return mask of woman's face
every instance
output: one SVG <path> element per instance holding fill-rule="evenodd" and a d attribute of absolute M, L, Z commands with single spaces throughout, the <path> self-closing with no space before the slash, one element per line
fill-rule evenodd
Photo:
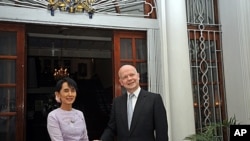
<path fill-rule="evenodd" d="M 62 87 L 60 91 L 61 92 L 56 92 L 56 94 L 59 98 L 61 102 L 61 104 L 66 106 L 67 105 L 72 105 L 74 103 L 76 96 L 76 89 L 74 87 L 70 87 L 67 82 L 64 82 L 62 85 Z"/>

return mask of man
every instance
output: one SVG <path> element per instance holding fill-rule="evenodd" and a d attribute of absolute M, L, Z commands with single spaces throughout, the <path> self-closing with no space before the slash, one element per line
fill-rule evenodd
<path fill-rule="evenodd" d="M 112 108 L 109 122 L 107 127 L 103 133 L 101 137 L 101 141 L 113 141 L 116 136 L 117 141 L 168 141 L 168 126 L 166 112 L 161 96 L 158 94 L 152 93 L 142 89 L 139 84 L 139 78 L 140 80 L 139 74 L 134 66 L 129 65 L 125 65 L 120 68 L 118 73 L 119 77 L 119 81 L 121 85 L 125 88 L 127 92 L 118 97 L 114 99 Z M 129 120 L 128 114 L 130 114 L 129 109 L 130 108 L 129 104 L 132 99 L 132 105 L 133 109 L 131 123 Z M 133 95 L 131 99 L 128 96 Z"/>

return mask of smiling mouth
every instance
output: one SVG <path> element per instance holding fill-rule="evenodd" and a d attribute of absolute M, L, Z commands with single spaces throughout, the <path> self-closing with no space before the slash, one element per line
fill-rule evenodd
<path fill-rule="evenodd" d="M 74 100 L 74 98 L 67 98 L 68 101 L 70 101 Z"/>
<path fill-rule="evenodd" d="M 128 85 L 132 85 L 134 82 L 130 83 L 128 83 Z"/>

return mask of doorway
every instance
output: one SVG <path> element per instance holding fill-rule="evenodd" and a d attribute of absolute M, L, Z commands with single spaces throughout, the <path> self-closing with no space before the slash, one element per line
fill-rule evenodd
<path fill-rule="evenodd" d="M 110 30 L 73 27 L 52 26 L 38 25 L 31 24 L 26 26 L 27 40 L 27 88 L 26 131 L 26 135 L 27 141 L 39 140 L 44 141 L 49 141 L 50 139 L 47 131 L 46 122 L 48 113 L 59 106 L 54 99 L 54 93 L 53 89 L 56 83 L 53 74 L 55 68 L 62 66 L 67 68 L 70 76 L 77 82 L 79 90 L 76 100 L 73 107 L 80 110 L 84 113 L 90 140 L 99 139 L 109 119 L 109 114 L 113 97 L 112 66 L 112 31 Z"/>

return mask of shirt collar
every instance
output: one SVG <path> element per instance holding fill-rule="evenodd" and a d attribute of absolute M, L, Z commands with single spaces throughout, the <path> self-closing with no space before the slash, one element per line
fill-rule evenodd
<path fill-rule="evenodd" d="M 133 93 L 135 96 L 136 97 L 140 96 L 139 95 L 139 93 L 141 89 L 139 86 Z M 128 95 L 131 93 L 127 92 Z"/>

